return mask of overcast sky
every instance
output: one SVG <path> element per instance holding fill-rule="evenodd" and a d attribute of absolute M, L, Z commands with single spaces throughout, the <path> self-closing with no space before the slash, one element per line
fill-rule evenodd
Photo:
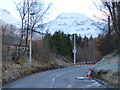
<path fill-rule="evenodd" d="M 53 4 L 50 10 L 50 15 L 48 17 L 51 19 L 49 20 L 56 19 L 54 18 L 60 14 L 60 13 L 65 12 L 76 12 L 84 14 L 89 17 L 93 19 L 94 19 L 93 15 L 95 15 L 101 17 L 102 17 L 101 14 L 101 12 L 96 9 L 92 1 L 93 0 L 43 0 L 46 4 L 50 2 L 53 2 Z M 11 14 L 13 16 L 19 20 L 20 20 L 19 15 L 17 11 L 14 3 L 13 0 L 0 0 L 0 8 L 8 10 Z M 17 2 L 21 0 L 15 0 Z"/>

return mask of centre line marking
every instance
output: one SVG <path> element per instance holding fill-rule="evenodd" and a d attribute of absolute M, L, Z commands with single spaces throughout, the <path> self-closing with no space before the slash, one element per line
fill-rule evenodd
<path fill-rule="evenodd" d="M 57 75 L 52 79 L 52 83 L 51 88 L 53 88 L 53 86 L 55 79 L 61 75 L 71 72 L 78 70 L 81 70 L 79 69 L 74 69 L 76 70 L 72 70 L 65 72 L 61 73 Z"/>

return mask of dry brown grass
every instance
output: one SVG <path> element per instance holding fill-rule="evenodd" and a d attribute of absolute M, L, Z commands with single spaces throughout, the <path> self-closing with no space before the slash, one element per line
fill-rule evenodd
<path fill-rule="evenodd" d="M 59 68 L 67 67 L 68 65 L 64 62 L 62 62 L 58 60 L 51 62 L 48 64 L 43 63 L 45 64 L 41 64 L 41 62 L 40 61 L 36 61 L 32 60 L 32 66 L 31 66 L 28 64 L 30 63 L 25 60 L 19 60 L 19 61 L 15 63 L 11 63 L 8 65 L 3 65 L 2 68 L 2 83 L 4 84 L 18 78 L 31 74 L 38 72 L 49 70 Z"/>
<path fill-rule="evenodd" d="M 97 78 L 103 81 L 104 81 L 109 84 L 114 86 L 118 87 L 120 78 L 120 76 L 118 76 L 118 73 L 111 74 L 111 72 L 102 70 L 98 71 L 100 72 L 94 71 L 93 70 L 92 78 Z"/>

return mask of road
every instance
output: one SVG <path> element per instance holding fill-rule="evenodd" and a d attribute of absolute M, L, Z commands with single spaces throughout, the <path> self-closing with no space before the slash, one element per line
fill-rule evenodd
<path fill-rule="evenodd" d="M 28 76 L 17 80 L 3 87 L 6 88 L 106 88 L 104 87 L 106 86 L 102 85 L 96 81 L 94 80 L 79 80 L 75 78 L 79 76 L 84 77 L 88 76 L 87 75 L 88 68 L 91 66 L 75 66 L 73 67 L 65 68 L 53 70 L 42 72 L 31 75 Z"/>

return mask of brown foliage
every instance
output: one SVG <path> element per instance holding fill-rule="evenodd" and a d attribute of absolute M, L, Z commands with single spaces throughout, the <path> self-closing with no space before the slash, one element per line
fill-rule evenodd
<path fill-rule="evenodd" d="M 38 60 L 42 63 L 48 63 L 55 60 L 55 55 L 51 53 L 50 48 L 49 50 L 48 39 L 45 40 L 35 41 L 34 41 L 32 45 L 32 57 L 36 60 Z M 38 44 L 38 42 L 39 42 L 39 43 Z"/>
<path fill-rule="evenodd" d="M 88 46 L 82 47 L 77 46 L 77 60 L 81 62 L 89 61 L 92 62 L 96 62 L 100 60 L 101 58 L 101 56 L 99 52 L 96 48 L 96 44 L 94 38 L 93 40 L 89 40 L 88 42 Z"/>

